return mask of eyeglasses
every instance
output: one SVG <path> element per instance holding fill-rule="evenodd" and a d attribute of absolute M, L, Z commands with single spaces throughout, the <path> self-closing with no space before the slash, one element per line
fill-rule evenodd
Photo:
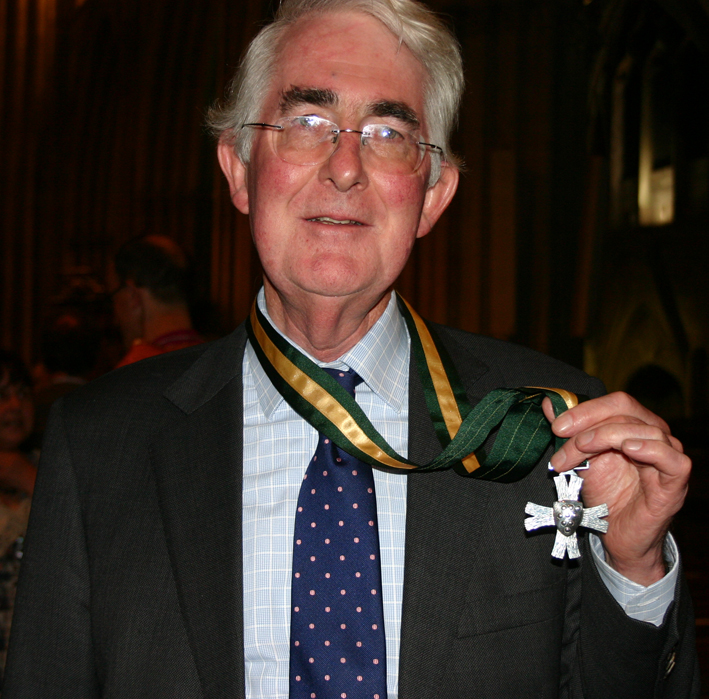
<path fill-rule="evenodd" d="M 374 169 L 391 174 L 413 174 L 420 167 L 428 150 L 442 157 L 443 153 L 441 148 L 433 144 L 417 141 L 413 135 L 404 130 L 398 130 L 387 124 L 368 124 L 360 130 L 350 129 L 341 129 L 333 122 L 317 116 L 309 115 L 305 116 L 286 117 L 278 120 L 273 124 L 261 123 L 243 123 L 242 128 L 248 127 L 272 129 L 274 150 L 281 159 L 294 165 L 314 165 L 322 163 L 329 159 L 336 150 L 340 134 L 360 134 L 362 158 Z"/>

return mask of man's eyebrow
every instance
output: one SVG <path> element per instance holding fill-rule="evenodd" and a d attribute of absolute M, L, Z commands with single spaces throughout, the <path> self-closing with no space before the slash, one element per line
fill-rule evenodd
<path fill-rule="evenodd" d="M 369 111 L 372 116 L 383 117 L 393 117 L 413 127 L 420 127 L 420 122 L 414 110 L 406 103 L 395 101 L 382 100 L 371 105 Z"/>
<path fill-rule="evenodd" d="M 338 101 L 337 95 L 331 89 L 315 88 L 307 88 L 296 86 L 292 86 L 282 93 L 279 105 L 279 109 L 281 113 L 285 114 L 293 108 L 298 106 L 309 105 L 321 107 L 332 107 L 336 105 Z"/>

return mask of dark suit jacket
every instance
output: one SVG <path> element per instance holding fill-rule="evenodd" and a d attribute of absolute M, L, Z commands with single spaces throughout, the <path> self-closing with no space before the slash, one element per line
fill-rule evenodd
<path fill-rule="evenodd" d="M 244 696 L 241 546 L 242 360 L 246 337 L 243 328 L 221 341 L 150 359 L 112 373 L 63 399 L 54 410 L 40 467 L 17 600 L 4 699 L 94 698 L 233 699 Z M 559 563 L 550 557 L 554 533 L 549 529 L 529 535 L 522 524 L 527 500 L 550 505 L 556 493 L 543 463 L 521 482 L 508 485 L 465 479 L 451 472 L 402 476 L 408 478 L 408 509 L 400 671 L 400 699 L 543 699 L 552 697 L 642 699 L 698 695 L 691 606 L 683 584 L 678 585 L 675 602 L 661 628 L 628 619 L 601 583 L 587 549 L 580 564 Z M 473 402 L 498 386 L 546 385 L 597 395 L 601 385 L 580 372 L 523 348 L 443 328 L 438 328 Z M 409 456 L 422 462 L 440 452 L 415 370 L 411 373 Z"/>

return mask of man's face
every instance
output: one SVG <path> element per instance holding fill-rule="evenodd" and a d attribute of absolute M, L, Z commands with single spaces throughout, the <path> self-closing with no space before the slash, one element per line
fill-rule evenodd
<path fill-rule="evenodd" d="M 227 144 L 220 145 L 220 161 L 231 184 L 232 200 L 241 211 L 250 215 L 253 237 L 269 284 L 288 299 L 356 295 L 376 302 L 393 283 L 404 266 L 416 238 L 426 234 L 448 204 L 457 184 L 457 170 L 444 166 L 441 181 L 427 189 L 431 154 L 416 172 L 404 175 L 380 172 L 362 161 L 358 134 L 340 134 L 337 150 L 327 161 L 316 165 L 290 165 L 273 151 L 271 130 L 255 129 L 250 163 L 244 168 Z M 423 86 L 427 76 L 424 68 L 379 21 L 362 13 L 332 13 L 303 19 L 290 30 L 282 46 L 270 92 L 258 121 L 271 123 L 284 116 L 318 115 L 335 123 L 342 129 L 360 129 L 367 123 L 385 122 L 411 131 L 420 140 L 426 140 Z"/>

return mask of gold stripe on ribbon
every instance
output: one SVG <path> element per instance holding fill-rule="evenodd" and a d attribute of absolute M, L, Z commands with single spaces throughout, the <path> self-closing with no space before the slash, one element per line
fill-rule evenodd
<path fill-rule="evenodd" d="M 567 409 L 572 409 L 578 405 L 578 399 L 575 393 L 562 389 L 534 386 L 528 386 L 524 388 L 528 388 L 538 390 L 552 391 L 560 396 L 565 402 L 567 406 Z"/>
<path fill-rule="evenodd" d="M 455 437 L 462 423 L 462 418 L 460 414 L 457 402 L 441 360 L 439 353 L 427 327 L 422 319 L 406 300 L 401 297 L 407 307 L 415 324 L 417 329 L 443 418 L 451 440 Z M 461 461 L 469 474 L 481 466 L 474 452 Z"/>
<path fill-rule="evenodd" d="M 383 465 L 394 468 L 412 470 L 417 466 L 402 462 L 392 457 L 382 450 L 367 436 L 347 410 L 328 392 L 290 361 L 270 339 L 259 322 L 254 306 L 251 312 L 251 322 L 254 333 L 263 351 L 280 376 L 298 393 L 317 410 L 326 416 L 354 446 Z"/>

